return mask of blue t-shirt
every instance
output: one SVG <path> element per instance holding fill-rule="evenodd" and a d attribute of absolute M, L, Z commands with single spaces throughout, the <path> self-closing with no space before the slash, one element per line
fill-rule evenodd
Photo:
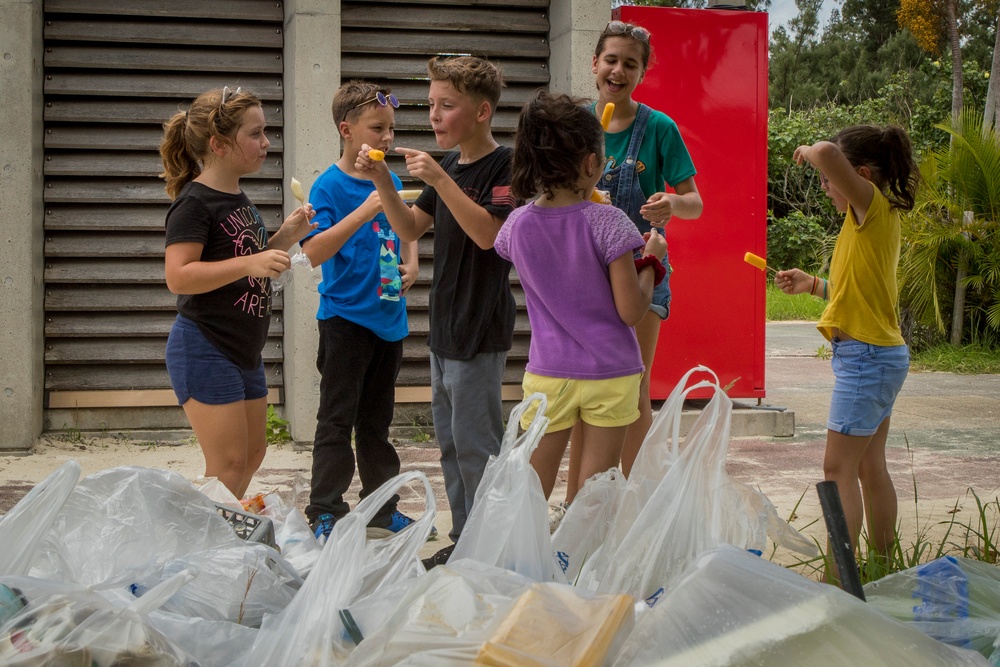
<path fill-rule="evenodd" d="M 385 300 L 380 297 L 380 287 L 382 283 L 382 256 L 384 251 L 399 254 L 400 239 L 390 228 L 384 213 L 380 213 L 373 219 L 365 223 L 349 238 L 338 252 L 322 264 L 322 280 L 319 286 L 320 302 L 316 319 L 323 320 L 340 317 L 370 330 L 381 339 L 392 342 L 406 337 L 408 333 L 405 299 Z M 307 239 L 330 228 L 362 205 L 375 188 L 371 181 L 356 178 L 345 173 L 334 163 L 313 184 L 310 194 L 310 202 L 316 211 L 315 221 L 319 226 Z M 392 173 L 393 184 L 401 190 L 401 180 Z M 388 239 L 380 239 L 379 229 L 384 237 L 389 230 Z"/>

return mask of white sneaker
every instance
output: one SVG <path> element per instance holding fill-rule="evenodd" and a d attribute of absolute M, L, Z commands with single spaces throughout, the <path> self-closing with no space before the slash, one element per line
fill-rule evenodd
<path fill-rule="evenodd" d="M 550 534 L 555 532 L 564 517 L 568 507 L 568 503 L 562 502 L 550 504 L 548 517 L 549 521 Z"/>

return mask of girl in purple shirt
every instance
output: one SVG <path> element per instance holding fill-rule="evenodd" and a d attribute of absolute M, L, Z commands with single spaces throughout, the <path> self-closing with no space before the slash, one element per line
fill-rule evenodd
<path fill-rule="evenodd" d="M 547 394 L 549 425 L 531 460 L 548 498 L 551 492 L 574 424 L 582 422 L 582 441 L 572 447 L 570 469 L 578 462 L 578 489 L 587 479 L 618 464 L 628 426 L 638 418 L 639 386 L 643 365 L 634 327 L 648 311 L 654 286 L 664 278 L 665 239 L 654 230 L 643 238 L 625 213 L 615 207 L 591 202 L 589 198 L 600 176 L 603 163 L 603 131 L 597 119 L 575 98 L 541 91 L 523 107 L 514 143 L 512 191 L 521 200 L 534 200 L 511 213 L 494 242 L 499 255 L 513 262 L 525 292 L 532 334 L 523 388 L 525 397 L 537 391 Z M 523 414 L 522 426 L 526 427 L 534 416 L 534 407 Z M 643 259 L 633 260 L 633 250 L 644 248 Z"/>

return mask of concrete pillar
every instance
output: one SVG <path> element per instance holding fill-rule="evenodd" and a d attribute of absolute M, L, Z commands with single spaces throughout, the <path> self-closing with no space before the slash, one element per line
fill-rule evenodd
<path fill-rule="evenodd" d="M 43 216 L 42 137 L 43 97 L 42 0 L 0 0 L 0 97 L 2 104 L 0 115 L 0 273 L 0 421 L 0 453 L 26 451 L 42 432 L 43 378 Z"/>
<path fill-rule="evenodd" d="M 592 99 L 596 94 L 591 66 L 593 50 L 600 35 L 611 16 L 610 0 L 552 0 L 550 4 L 550 54 L 551 90 Z"/>
<path fill-rule="evenodd" d="M 287 214 L 298 205 L 287 190 L 287 183 L 293 175 L 301 182 L 307 193 L 318 176 L 340 156 L 340 141 L 332 120 L 331 105 L 334 92 L 340 84 L 341 13 L 339 0 L 287 0 L 285 4 L 284 139 L 285 208 Z M 289 421 L 291 435 L 296 442 L 311 443 L 314 437 L 319 396 L 319 375 L 315 365 L 318 340 L 316 317 L 319 299 L 316 289 L 320 268 L 312 275 L 303 267 L 296 267 L 292 283 L 285 289 L 284 316 L 284 416 Z"/>

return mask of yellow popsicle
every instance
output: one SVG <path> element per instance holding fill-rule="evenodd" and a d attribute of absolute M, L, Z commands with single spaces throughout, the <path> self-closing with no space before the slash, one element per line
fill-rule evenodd
<path fill-rule="evenodd" d="M 605 132 L 608 128 L 616 105 L 612 102 L 608 102 L 604 107 L 602 114 L 601 121 L 601 125 Z"/>
<path fill-rule="evenodd" d="M 399 193 L 400 197 L 405 201 L 412 201 L 416 199 L 420 195 L 422 191 L 418 189 L 412 189 L 408 190 L 400 190 Z"/>
<path fill-rule="evenodd" d="M 744 257 L 744 261 L 763 271 L 767 271 L 768 270 L 773 271 L 775 270 L 767 266 L 765 259 L 752 253 L 747 252 Z"/>
<path fill-rule="evenodd" d="M 290 189 L 293 195 L 301 204 L 305 204 L 305 194 L 301 184 L 296 178 L 292 177 L 290 181 Z"/>
<path fill-rule="evenodd" d="M 611 203 L 606 191 L 602 191 L 594 188 L 590 197 L 590 201 L 601 204 L 609 204 Z"/>
<path fill-rule="evenodd" d="M 375 161 L 380 161 L 384 160 L 385 156 L 384 152 L 378 149 L 370 149 L 368 153 L 369 158 Z"/>

